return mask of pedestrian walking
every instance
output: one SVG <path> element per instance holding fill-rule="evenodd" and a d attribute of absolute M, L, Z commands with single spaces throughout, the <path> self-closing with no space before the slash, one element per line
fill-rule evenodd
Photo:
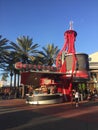
<path fill-rule="evenodd" d="M 75 90 L 73 88 L 71 95 L 72 93 L 71 98 L 71 103 L 73 106 L 73 102 L 75 101 Z"/>
<path fill-rule="evenodd" d="M 79 92 L 77 90 L 75 93 L 75 106 L 78 107 L 79 107 Z"/>

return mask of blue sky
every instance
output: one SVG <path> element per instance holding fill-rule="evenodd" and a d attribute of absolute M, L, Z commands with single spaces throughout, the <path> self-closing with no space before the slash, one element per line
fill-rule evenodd
<path fill-rule="evenodd" d="M 25 35 L 26 37 L 27 35 L 31 38 L 33 38 L 33 42 L 39 44 L 41 48 L 49 43 L 54 43 L 54 45 L 59 47 L 59 49 L 62 49 L 64 42 L 64 33 L 68 28 L 69 30 L 69 23 L 71 20 L 74 22 L 73 26 L 75 31 L 78 33 L 77 38 L 75 43 L 75 47 L 77 52 L 83 52 L 89 54 L 91 54 L 97 51 L 98 51 L 98 0 L 0 0 L 0 36 L 1 34 L 4 38 L 5 37 L 11 41 L 16 42 L 17 37 Z"/>

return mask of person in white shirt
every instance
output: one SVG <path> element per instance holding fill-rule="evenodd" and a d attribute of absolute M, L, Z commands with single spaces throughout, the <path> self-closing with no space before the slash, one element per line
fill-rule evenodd
<path fill-rule="evenodd" d="M 77 108 L 79 105 L 79 92 L 77 90 L 75 93 L 75 102 Z"/>

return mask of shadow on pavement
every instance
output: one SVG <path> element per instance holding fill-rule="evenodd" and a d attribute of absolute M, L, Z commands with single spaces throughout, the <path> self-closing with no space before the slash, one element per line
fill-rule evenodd
<path fill-rule="evenodd" d="M 44 130 L 48 129 L 52 130 L 56 129 L 57 130 L 98 130 L 98 103 L 96 100 L 95 102 L 91 102 L 81 103 L 79 108 L 75 108 L 75 105 L 69 104 L 66 105 L 66 103 L 62 104 L 48 105 L 26 105 L 21 104 L 13 106 L 3 106 L 3 104 L 0 108 L 0 129 L 3 130 L 42 130 L 40 129 Z M 22 109 L 19 108 L 23 107 L 22 108 Z"/>

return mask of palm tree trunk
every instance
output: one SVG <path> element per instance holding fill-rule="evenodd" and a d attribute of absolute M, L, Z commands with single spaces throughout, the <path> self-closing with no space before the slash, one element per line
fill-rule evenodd
<path fill-rule="evenodd" d="M 14 71 L 14 87 L 16 87 L 16 73 Z"/>
<path fill-rule="evenodd" d="M 10 78 L 10 87 L 12 87 L 12 80 L 13 74 L 11 69 Z"/>
<path fill-rule="evenodd" d="M 17 85 L 19 88 L 20 77 L 20 73 L 18 73 Z"/>

